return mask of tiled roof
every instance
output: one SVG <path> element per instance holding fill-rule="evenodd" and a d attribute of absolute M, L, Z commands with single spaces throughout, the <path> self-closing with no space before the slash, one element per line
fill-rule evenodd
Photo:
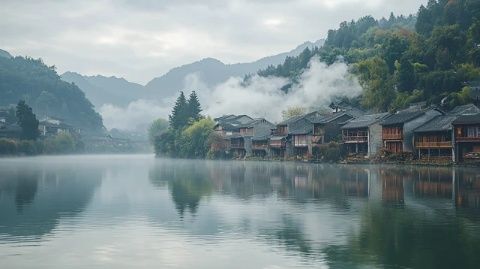
<path fill-rule="evenodd" d="M 458 117 L 454 115 L 442 115 L 434 118 L 423 125 L 414 130 L 416 131 L 414 132 L 426 132 L 443 131 L 447 131 L 452 129 L 452 122 Z"/>
<path fill-rule="evenodd" d="M 277 124 L 278 125 L 288 125 L 297 121 L 305 117 L 305 115 L 298 115 L 300 116 L 295 116 L 285 120 Z"/>
<path fill-rule="evenodd" d="M 388 117 L 381 122 L 382 125 L 386 125 L 401 124 L 407 122 L 416 118 L 423 115 L 426 112 L 422 110 L 412 111 L 407 111 L 400 111 Z"/>
<path fill-rule="evenodd" d="M 449 112 L 449 114 L 454 115 L 460 115 L 473 114 L 480 113 L 480 109 L 476 106 L 473 104 L 467 104 L 465 105 L 457 106 Z"/>
<path fill-rule="evenodd" d="M 289 126 L 288 130 L 290 135 L 308 134 L 313 132 L 313 124 L 308 120 L 304 118 L 304 119 L 299 120 Z"/>
<path fill-rule="evenodd" d="M 368 127 L 373 124 L 377 122 L 378 122 L 386 117 L 391 114 L 386 112 L 386 113 L 371 114 L 360 116 L 359 118 L 353 119 L 346 123 L 342 128 L 343 129 L 347 129 L 364 128 Z"/>
<path fill-rule="evenodd" d="M 480 112 L 479 114 L 467 115 L 462 115 L 460 116 L 455 120 L 453 122 L 454 125 L 459 124 L 479 124 L 480 122 Z"/>
<path fill-rule="evenodd" d="M 323 115 L 318 115 L 310 120 L 313 123 L 320 124 L 324 124 L 332 121 L 336 119 L 345 115 L 351 115 L 345 112 L 337 112 L 335 113 Z"/>

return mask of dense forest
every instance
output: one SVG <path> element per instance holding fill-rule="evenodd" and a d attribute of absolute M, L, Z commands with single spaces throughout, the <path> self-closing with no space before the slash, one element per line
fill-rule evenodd
<path fill-rule="evenodd" d="M 75 85 L 62 81 L 56 72 L 54 67 L 48 67 L 40 60 L 30 58 L 18 57 L 0 57 L 0 106 L 10 106 L 19 102 L 19 100 L 23 100 L 32 107 L 35 114 L 41 119 L 47 116 L 60 118 L 69 124 L 82 129 L 85 132 L 98 132 L 103 130 L 103 125 L 101 116 L 95 112 L 91 103 L 85 97 L 84 93 Z"/>
<path fill-rule="evenodd" d="M 447 108 L 471 101 L 471 88 L 480 77 L 480 0 L 430 0 L 426 6 L 421 6 L 416 16 L 391 16 L 387 19 L 377 20 L 370 16 L 363 17 L 356 21 L 342 22 L 337 30 L 330 30 L 324 46 L 311 50 L 307 49 L 297 57 L 288 57 L 282 65 L 269 67 L 257 73 L 261 76 L 278 76 L 290 78 L 291 83 L 296 83 L 312 57 L 317 57 L 321 60 L 330 64 L 341 59 L 349 64 L 353 73 L 357 75 L 364 90 L 361 96 L 351 101 L 373 111 L 393 110 L 405 107 L 414 102 L 425 101 L 430 104 L 444 104 Z"/>

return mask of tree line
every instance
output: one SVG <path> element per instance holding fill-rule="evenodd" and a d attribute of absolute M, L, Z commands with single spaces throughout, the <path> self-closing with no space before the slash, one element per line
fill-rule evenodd
<path fill-rule="evenodd" d="M 430 104 L 442 104 L 449 108 L 472 101 L 472 89 L 477 86 L 480 78 L 480 1 L 476 0 L 430 0 L 426 6 L 421 5 L 416 16 L 396 16 L 392 13 L 388 19 L 375 20 L 372 16 L 367 16 L 355 21 L 341 23 L 338 29 L 329 31 L 325 44 L 322 48 L 307 49 L 297 57 L 288 57 L 283 64 L 272 66 L 257 73 L 261 76 L 282 76 L 290 79 L 291 83 L 295 83 L 313 57 L 330 64 L 341 58 L 350 65 L 352 73 L 356 74 L 364 90 L 360 97 L 348 100 L 352 103 L 374 111 L 383 111 L 401 109 L 414 102 L 425 101 Z"/>
<path fill-rule="evenodd" d="M 60 133 L 52 137 L 42 139 L 38 139 L 40 136 L 39 125 L 39 121 L 32 109 L 24 100 L 20 100 L 15 109 L 13 108 L 8 110 L 5 124 L 9 126 L 16 125 L 17 123 L 21 130 L 17 137 L 9 138 L 0 138 L 0 155 L 27 155 L 50 154 L 60 154 L 81 152 L 84 147 L 83 143 L 76 137 L 69 133 Z"/>
<path fill-rule="evenodd" d="M 194 90 L 187 100 L 183 91 L 182 91 L 176 101 L 168 121 L 168 126 L 166 121 L 160 119 L 154 122 L 149 130 L 150 136 L 153 141 L 155 152 L 157 156 L 163 156 L 181 158 L 206 158 L 216 154 L 215 149 L 211 150 L 213 144 L 217 138 L 213 130 L 215 124 L 213 120 L 200 114 L 202 110 L 197 94 Z"/>

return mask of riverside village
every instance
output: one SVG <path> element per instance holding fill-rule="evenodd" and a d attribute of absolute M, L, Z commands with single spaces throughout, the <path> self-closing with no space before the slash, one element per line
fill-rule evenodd
<path fill-rule="evenodd" d="M 226 115 L 215 119 L 214 131 L 224 139 L 224 148 L 233 159 L 296 160 L 307 161 L 340 160 L 349 163 L 386 162 L 401 163 L 446 164 L 461 163 L 469 164 L 480 163 L 480 109 L 474 104 L 461 105 L 447 111 L 435 106 L 426 106 L 425 102 L 412 104 L 408 108 L 391 113 L 366 113 L 360 109 L 340 103 L 331 103 L 329 112 L 316 111 L 303 115 L 296 116 L 275 124 L 263 118 L 253 118 L 247 115 Z"/>

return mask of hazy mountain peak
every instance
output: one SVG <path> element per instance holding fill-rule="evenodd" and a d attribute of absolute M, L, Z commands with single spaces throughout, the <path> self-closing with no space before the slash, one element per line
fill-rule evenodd
<path fill-rule="evenodd" d="M 8 52 L 4 50 L 0 49 L 0 57 L 8 58 L 12 58 L 13 56 Z"/>

